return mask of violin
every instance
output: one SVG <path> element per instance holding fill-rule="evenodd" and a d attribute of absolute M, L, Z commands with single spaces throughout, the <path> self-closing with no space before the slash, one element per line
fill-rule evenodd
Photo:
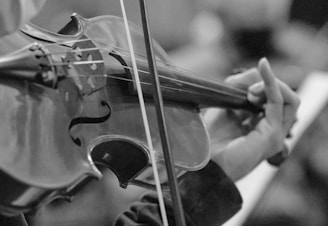
<path fill-rule="evenodd" d="M 0 61 L 1 119 L 0 124 L 0 179 L 3 183 L 0 187 L 0 210 L 3 214 L 12 215 L 36 210 L 56 198 L 70 199 L 82 187 L 90 181 L 102 178 L 101 167 L 110 168 L 118 178 L 121 188 L 133 184 L 144 184 L 137 179 L 151 165 L 149 149 L 145 134 L 141 132 L 143 127 L 136 89 L 136 79 L 132 69 L 132 62 L 130 58 L 122 19 L 114 16 L 101 16 L 89 19 L 73 13 L 71 21 L 56 34 L 31 24 L 25 26 L 18 32 L 6 37 L 0 41 L 2 51 Z M 200 169 L 206 165 L 210 158 L 209 136 L 199 109 L 205 107 L 218 107 L 249 110 L 255 112 L 262 111 L 259 107 L 253 105 L 249 102 L 245 91 L 228 86 L 217 80 L 205 79 L 171 65 L 164 50 L 154 41 L 154 50 L 164 103 L 164 110 L 175 168 L 189 171 Z M 145 101 L 156 159 L 161 164 L 164 160 L 152 94 L 151 80 L 143 35 L 138 27 L 130 24 L 131 34 L 136 51 L 136 61 L 138 65 L 140 80 L 145 96 Z"/>

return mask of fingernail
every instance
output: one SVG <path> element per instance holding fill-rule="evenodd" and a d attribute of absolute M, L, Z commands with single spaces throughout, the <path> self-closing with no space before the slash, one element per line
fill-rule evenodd
<path fill-rule="evenodd" d="M 249 90 L 249 92 L 256 95 L 262 92 L 264 87 L 263 84 L 263 82 L 259 82 L 257 83 L 256 83 L 250 86 L 248 90 Z"/>
<path fill-rule="evenodd" d="M 244 72 L 248 70 L 247 68 L 235 68 L 234 70 L 233 68 L 232 74 L 234 75 L 235 74 L 239 74 Z"/>
<path fill-rule="evenodd" d="M 246 71 L 242 73 L 246 75 L 247 74 L 249 74 L 258 73 L 258 69 L 256 68 L 251 68 Z"/>
<path fill-rule="evenodd" d="M 260 62 L 262 62 L 264 64 L 268 64 L 268 61 L 266 57 L 262 57 L 260 60 Z"/>
<path fill-rule="evenodd" d="M 271 70 L 271 67 L 269 62 L 267 58 L 265 57 L 264 57 L 260 59 L 259 64 L 259 68 L 266 68 L 270 70 Z"/>
<path fill-rule="evenodd" d="M 247 96 L 248 101 L 252 102 L 250 103 L 255 103 L 255 104 L 259 102 L 260 98 L 259 96 L 256 96 L 250 93 L 248 93 Z"/>

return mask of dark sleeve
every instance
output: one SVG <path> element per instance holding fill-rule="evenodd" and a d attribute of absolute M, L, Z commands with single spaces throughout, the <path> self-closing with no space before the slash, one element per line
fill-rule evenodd
<path fill-rule="evenodd" d="M 19 215 L 14 217 L 9 217 L 1 215 L 0 216 L 0 225 L 3 226 L 28 226 L 25 219 L 23 215 Z"/>
<path fill-rule="evenodd" d="M 240 194 L 232 180 L 228 178 L 221 168 L 211 161 L 205 168 L 199 171 L 192 172 L 188 172 L 179 183 L 179 189 L 184 208 L 187 225 L 204 225 L 208 226 L 215 225 L 220 225 L 226 221 L 236 213 L 241 207 L 242 200 Z M 138 202 L 133 204 L 130 209 L 119 216 L 115 223 L 116 226 L 137 225 L 154 225 L 152 226 L 162 225 L 157 197 L 156 193 L 148 193 Z M 175 225 L 171 200 L 168 194 L 164 194 L 166 208 L 170 226 Z"/>

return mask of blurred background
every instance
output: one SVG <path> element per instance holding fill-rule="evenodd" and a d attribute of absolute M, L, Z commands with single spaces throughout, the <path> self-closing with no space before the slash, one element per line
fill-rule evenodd
<path fill-rule="evenodd" d="M 172 64 L 191 70 L 202 76 L 223 79 L 237 69 L 255 67 L 260 57 L 267 57 L 272 64 L 273 69 L 277 76 L 296 90 L 305 78 L 313 71 L 327 71 L 328 63 L 328 2 L 324 0 L 205 0 L 153 0 L 148 2 L 152 37 L 167 51 Z M 277 226 L 302 225 L 321 226 L 328 225 L 327 209 L 328 205 L 328 119 L 327 106 L 303 135 L 288 161 L 283 164 L 244 225 L 273 225 Z M 119 188 L 116 177 L 109 171 L 104 173 L 104 180 L 93 183 L 76 196 L 73 202 L 56 201 L 44 208 L 35 216 L 31 216 L 29 220 L 34 226 L 53 225 L 71 226 L 108 225 L 122 211 L 127 208 L 132 201 L 137 199 L 144 190 L 133 186 L 125 190 Z M 122 16 L 118 0 L 53 0 L 46 3 L 41 12 L 32 22 L 37 25 L 54 32 L 59 30 L 70 20 L 70 16 L 74 11 L 87 18 L 108 14 Z M 140 25 L 138 1 L 126 0 L 127 11 L 129 20 Z"/>

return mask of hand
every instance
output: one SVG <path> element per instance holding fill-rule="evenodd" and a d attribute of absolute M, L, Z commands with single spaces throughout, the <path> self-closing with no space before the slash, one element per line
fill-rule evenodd
<path fill-rule="evenodd" d="M 227 82 L 240 88 L 244 88 L 248 87 L 248 100 L 255 104 L 264 104 L 264 115 L 260 118 L 257 116 L 238 112 L 226 111 L 219 111 L 214 119 L 210 122 L 209 129 L 211 134 L 212 160 L 221 166 L 232 179 L 236 180 L 246 175 L 263 160 L 272 156 L 282 150 L 284 140 L 295 120 L 296 112 L 300 102 L 296 94 L 284 83 L 276 79 L 267 60 L 261 59 L 257 69 L 252 69 L 240 74 L 229 77 Z M 209 117 L 205 117 L 209 123 Z"/>

